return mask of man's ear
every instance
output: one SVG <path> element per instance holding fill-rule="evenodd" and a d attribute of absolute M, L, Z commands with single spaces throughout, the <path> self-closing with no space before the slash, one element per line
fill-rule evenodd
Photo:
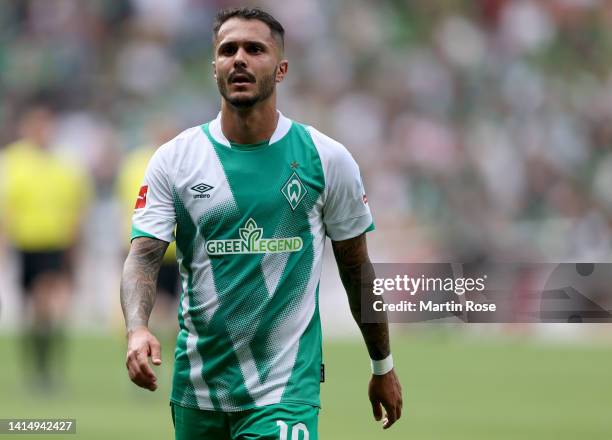
<path fill-rule="evenodd" d="M 216 69 L 216 65 L 214 59 L 211 64 L 212 64 L 213 70 L 213 75 L 215 79 L 217 78 Z"/>
<path fill-rule="evenodd" d="M 276 71 L 276 75 L 275 80 L 278 83 L 282 82 L 288 71 L 288 61 L 285 59 L 281 61 L 280 62 Z"/>

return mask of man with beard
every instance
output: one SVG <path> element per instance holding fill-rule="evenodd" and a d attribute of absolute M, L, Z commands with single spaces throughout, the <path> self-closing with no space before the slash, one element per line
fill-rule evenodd
<path fill-rule="evenodd" d="M 269 14 L 253 7 L 220 11 L 213 29 L 214 73 L 222 99 L 220 112 L 214 121 L 187 130 L 158 149 L 149 163 L 134 214 L 131 250 L 124 267 L 120 294 L 128 333 L 127 367 L 132 381 L 145 389 L 156 390 L 156 378 L 147 358 L 155 365 L 161 364 L 160 344 L 147 327 L 155 296 L 155 278 L 168 243 L 176 239 L 182 287 L 171 406 L 177 439 L 200 438 L 229 439 L 317 439 L 320 382 L 322 374 L 321 330 L 318 309 L 318 286 L 326 234 L 330 237 L 351 310 L 362 333 L 372 361 L 369 395 L 376 420 L 381 420 L 385 409 L 384 429 L 389 427 L 401 416 L 401 389 L 393 368 L 387 324 L 363 324 L 360 318 L 361 287 L 373 283 L 374 275 L 367 251 L 365 233 L 375 229 L 357 165 L 345 147 L 314 129 L 288 119 L 276 109 L 276 85 L 287 75 L 288 63 L 283 57 L 283 26 Z"/>

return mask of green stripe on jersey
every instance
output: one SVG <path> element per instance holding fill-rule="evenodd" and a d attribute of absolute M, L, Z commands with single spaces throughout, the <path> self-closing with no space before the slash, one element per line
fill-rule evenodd
<path fill-rule="evenodd" d="M 132 240 L 136 238 L 142 237 L 151 238 L 156 238 L 156 237 L 146 232 L 142 231 L 134 226 L 132 226 L 131 239 Z"/>

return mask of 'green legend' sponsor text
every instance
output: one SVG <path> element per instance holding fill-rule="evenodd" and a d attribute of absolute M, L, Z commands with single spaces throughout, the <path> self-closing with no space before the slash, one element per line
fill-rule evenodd
<path fill-rule="evenodd" d="M 236 254 L 256 254 L 294 252 L 301 251 L 303 244 L 302 237 L 274 238 L 261 238 L 263 235 L 263 228 L 259 228 L 254 220 L 251 218 L 246 222 L 245 227 L 239 228 L 240 239 L 218 240 L 211 240 L 206 243 L 206 249 L 209 255 Z"/>

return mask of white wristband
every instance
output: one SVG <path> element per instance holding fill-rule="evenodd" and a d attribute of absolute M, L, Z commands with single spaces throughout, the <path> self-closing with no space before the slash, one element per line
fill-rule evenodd
<path fill-rule="evenodd" d="M 371 360 L 372 374 L 375 375 L 384 375 L 393 369 L 393 358 L 390 353 L 389 356 L 382 360 Z"/>

